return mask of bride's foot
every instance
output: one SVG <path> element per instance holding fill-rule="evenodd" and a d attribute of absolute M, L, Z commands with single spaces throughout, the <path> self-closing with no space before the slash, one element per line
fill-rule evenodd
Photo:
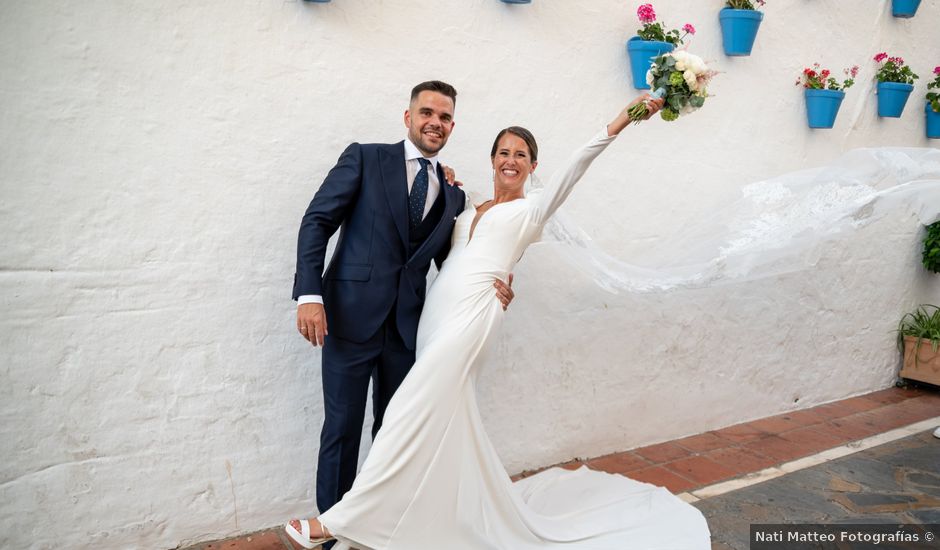
<path fill-rule="evenodd" d="M 315 518 L 311 520 L 292 520 L 285 525 L 285 530 L 290 538 L 306 549 L 312 549 L 323 543 L 333 540 L 334 537 L 330 534 L 327 528 Z"/>

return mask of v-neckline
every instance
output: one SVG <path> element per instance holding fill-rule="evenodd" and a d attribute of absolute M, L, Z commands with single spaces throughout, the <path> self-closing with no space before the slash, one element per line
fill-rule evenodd
<path fill-rule="evenodd" d="M 520 197 L 512 200 L 494 204 L 488 208 L 477 217 L 476 213 L 479 208 L 478 206 L 474 206 L 474 220 L 472 221 L 468 236 L 467 245 L 471 242 L 474 235 L 475 229 L 479 224 L 483 217 L 494 208 L 500 205 L 511 203 L 526 198 L 524 197 Z M 479 205 L 481 207 L 488 203 L 493 202 L 493 198 L 489 200 L 485 201 Z"/>

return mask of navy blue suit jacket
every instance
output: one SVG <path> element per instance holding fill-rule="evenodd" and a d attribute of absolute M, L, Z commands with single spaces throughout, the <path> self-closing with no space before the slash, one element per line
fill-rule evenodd
<path fill-rule="evenodd" d="M 426 276 L 433 259 L 439 267 L 449 251 L 454 221 L 464 207 L 465 197 L 461 189 L 446 184 L 439 165 L 438 175 L 445 204 L 441 220 L 424 242 L 413 254 L 409 254 L 408 195 L 403 141 L 396 144 L 350 144 L 327 176 L 308 207 L 302 221 L 298 239 L 297 262 L 293 291 L 294 300 L 300 295 L 317 294 L 323 297 L 330 335 L 356 342 L 364 342 L 376 333 L 393 306 L 397 304 L 396 321 L 403 340 L 410 349 L 414 349 L 418 323 L 426 292 Z M 338 227 L 340 236 L 330 265 L 324 273 L 325 253 L 328 241 Z"/>

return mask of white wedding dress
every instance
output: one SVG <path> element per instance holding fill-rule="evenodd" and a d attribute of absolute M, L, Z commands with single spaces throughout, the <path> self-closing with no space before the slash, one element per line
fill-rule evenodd
<path fill-rule="evenodd" d="M 351 490 L 335 506 L 320 516 L 320 521 L 340 541 L 335 549 L 390 550 L 572 549 L 585 550 L 666 549 L 710 549 L 709 530 L 700 512 L 662 488 L 583 467 L 575 472 L 553 468 L 512 484 L 485 432 L 476 401 L 475 386 L 486 350 L 492 345 L 505 313 L 495 296 L 494 280 L 506 278 L 529 244 L 538 239 L 544 225 L 594 159 L 614 139 L 604 130 L 577 152 L 564 170 L 554 176 L 546 189 L 533 191 L 525 198 L 494 205 L 480 217 L 470 239 L 470 228 L 476 212 L 472 205 L 457 218 L 449 256 L 430 289 L 418 328 L 416 362 L 389 404 L 382 427 Z"/>

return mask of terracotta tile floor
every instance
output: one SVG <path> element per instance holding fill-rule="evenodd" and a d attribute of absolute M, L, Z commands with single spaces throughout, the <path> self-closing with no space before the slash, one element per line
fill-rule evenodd
<path fill-rule="evenodd" d="M 811 408 L 760 419 L 676 440 L 591 459 L 577 459 L 557 466 L 576 468 L 585 465 L 593 469 L 626 475 L 631 478 L 663 486 L 676 494 L 744 475 L 854 441 L 940 415 L 940 392 L 914 388 L 892 388 Z M 280 550 L 301 548 L 290 541 L 278 527 L 236 538 L 198 544 L 185 550 Z M 515 475 L 514 480 L 531 475 L 533 471 Z"/>

